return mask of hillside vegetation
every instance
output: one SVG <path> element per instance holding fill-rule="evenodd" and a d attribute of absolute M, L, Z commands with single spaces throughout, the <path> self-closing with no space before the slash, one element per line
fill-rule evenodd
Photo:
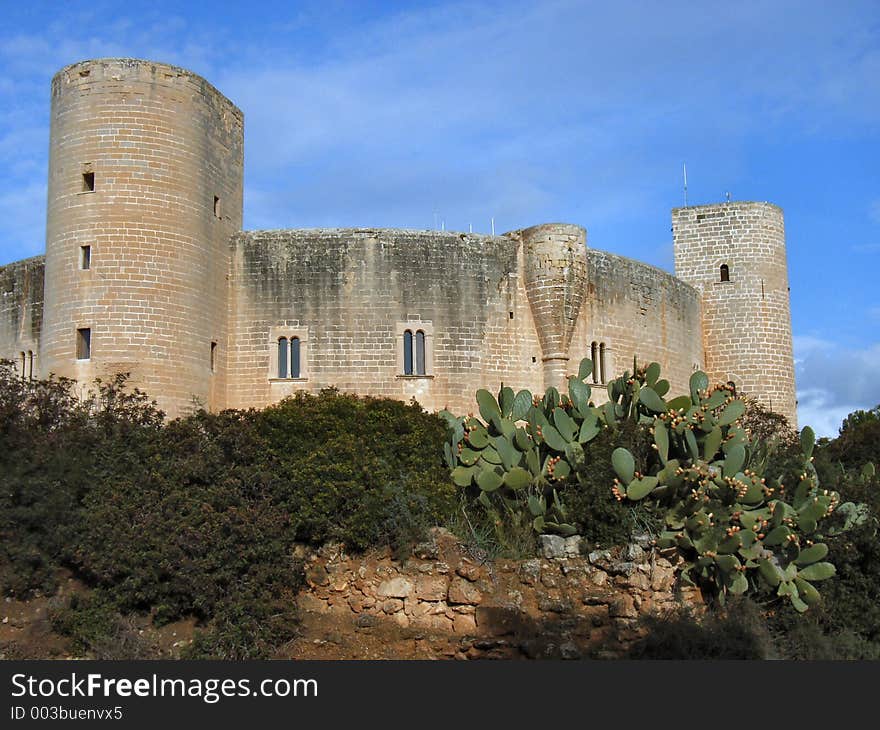
<path fill-rule="evenodd" d="M 87 593 L 58 601 L 51 612 L 54 627 L 93 655 L 128 615 L 149 615 L 156 626 L 188 616 L 200 623 L 188 656 L 228 658 L 272 657 L 297 634 L 294 597 L 303 583 L 297 546 L 342 542 L 353 552 L 388 546 L 403 558 L 433 524 L 451 528 L 473 551 L 486 557 L 534 555 L 537 533 L 531 513 L 453 483 L 449 454 L 450 419 L 424 412 L 417 404 L 348 395 L 329 390 L 316 395 L 300 394 L 263 410 L 203 412 L 168 422 L 144 394 L 126 387 L 124 375 L 96 385 L 93 394 L 81 399 L 73 382 L 58 379 L 23 381 L 8 362 L 0 365 L 0 579 L 6 596 L 52 595 L 62 568 L 90 587 Z M 802 615 L 774 595 L 755 595 L 750 609 L 727 605 L 709 622 L 670 616 L 652 627 L 653 642 L 640 647 L 643 656 L 724 656 L 727 635 L 771 655 L 812 658 L 872 658 L 880 655 L 880 550 L 877 546 L 878 479 L 865 464 L 880 459 L 880 417 L 877 409 L 851 415 L 837 439 L 819 441 L 814 450 L 814 468 L 823 486 L 838 491 L 842 500 L 868 505 L 862 519 L 850 531 L 823 538 L 838 575 L 822 582 L 822 600 Z M 639 419 L 624 418 L 612 428 L 600 428 L 585 444 L 576 469 L 553 480 L 555 492 L 538 510 L 545 521 L 578 531 L 589 546 L 623 544 L 635 529 L 660 535 L 665 513 L 661 504 L 614 499 L 615 450 L 626 449 L 638 464 L 651 464 L 653 437 Z M 782 474 L 798 468 L 802 446 L 780 418 L 751 404 L 742 418 L 743 426 L 773 445 L 767 456 L 766 471 Z"/>

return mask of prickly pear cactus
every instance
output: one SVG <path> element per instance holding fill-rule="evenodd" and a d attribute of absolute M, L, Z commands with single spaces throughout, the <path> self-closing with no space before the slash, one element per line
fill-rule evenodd
<path fill-rule="evenodd" d="M 616 477 L 612 491 L 617 500 L 655 500 L 666 508 L 666 529 L 659 539 L 660 548 L 676 548 L 687 563 L 681 578 L 710 590 L 723 602 L 727 595 L 772 590 L 802 612 L 821 599 L 813 583 L 833 577 L 836 568 L 824 559 L 829 549 L 821 542 L 820 523 L 840 504 L 837 493 L 821 489 L 811 458 L 816 439 L 809 426 L 801 432 L 802 472 L 795 485 L 765 479 L 760 445 L 752 442 L 740 423 L 746 407 L 727 386 L 710 387 L 705 373 L 695 371 L 690 380 L 690 394 L 665 402 L 665 385 L 658 390 L 658 371 L 652 366 L 608 385 L 615 398 L 615 419 L 633 418 L 651 428 L 655 455 L 640 473 L 630 452 L 620 447 L 611 455 Z"/>
<path fill-rule="evenodd" d="M 507 509 L 527 513 L 536 532 L 574 535 L 575 527 L 567 521 L 566 511 L 555 488 L 575 476 L 585 461 L 583 445 L 597 436 L 604 424 L 599 410 L 590 402 L 591 388 L 585 381 L 593 371 L 592 360 L 585 359 L 580 362 L 578 375 L 568 378 L 568 394 L 561 394 L 554 388 L 548 388 L 543 397 L 533 396 L 527 389 L 516 392 L 503 385 L 497 397 L 486 390 L 479 390 L 476 395 L 480 416 L 457 417 L 445 410 L 440 414 L 447 420 L 449 439 L 444 448 L 445 458 L 457 486 L 475 491 L 478 500 L 486 507 L 498 502 Z"/>

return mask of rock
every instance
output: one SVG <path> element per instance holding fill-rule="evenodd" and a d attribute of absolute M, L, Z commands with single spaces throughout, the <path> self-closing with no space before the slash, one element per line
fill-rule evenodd
<path fill-rule="evenodd" d="M 423 602 L 415 601 L 411 603 L 411 609 L 406 612 L 411 616 L 418 618 L 429 614 L 431 609 L 431 604 Z"/>
<path fill-rule="evenodd" d="M 606 550 L 601 551 L 593 551 L 588 554 L 588 559 L 591 564 L 606 563 L 611 560 L 611 556 L 610 551 Z"/>
<path fill-rule="evenodd" d="M 541 562 L 538 559 L 524 560 L 520 567 L 520 580 L 527 585 L 534 585 L 539 579 L 541 572 Z"/>
<path fill-rule="evenodd" d="M 607 571 L 612 574 L 617 575 L 628 576 L 637 570 L 637 566 L 634 562 L 628 561 L 617 561 L 619 562 L 614 562 L 607 566 Z"/>
<path fill-rule="evenodd" d="M 540 611 L 563 614 L 569 610 L 569 605 L 564 600 L 546 597 L 539 598 L 538 605 Z"/>
<path fill-rule="evenodd" d="M 330 581 L 329 575 L 326 569 L 323 565 L 316 564 L 308 567 L 305 572 L 305 577 L 308 584 L 312 587 L 329 585 Z"/>
<path fill-rule="evenodd" d="M 501 636 L 513 633 L 518 629 L 521 623 L 520 611 L 515 608 L 504 606 L 486 606 L 482 605 L 477 607 L 475 615 L 476 624 L 480 631 L 491 636 Z"/>
<path fill-rule="evenodd" d="M 476 608 L 474 605 L 455 605 L 451 607 L 453 612 L 457 613 L 464 614 L 474 615 Z"/>
<path fill-rule="evenodd" d="M 674 582 L 674 569 L 671 568 L 661 567 L 659 560 L 654 569 L 651 582 L 651 588 L 656 591 L 665 591 L 670 590 Z"/>
<path fill-rule="evenodd" d="M 562 558 L 566 556 L 565 549 L 566 539 L 557 535 L 540 535 L 541 548 L 543 556 L 548 559 Z"/>
<path fill-rule="evenodd" d="M 402 611 L 404 605 L 403 600 L 396 598 L 389 598 L 380 605 L 383 612 L 390 615 Z"/>
<path fill-rule="evenodd" d="M 597 586 L 603 586 L 606 584 L 608 577 L 607 573 L 601 570 L 597 570 L 597 571 L 593 573 L 590 579 L 593 584 Z"/>
<path fill-rule="evenodd" d="M 640 572 L 635 572 L 626 579 L 626 585 L 629 587 L 636 588 L 642 590 L 649 589 L 651 582 L 648 576 Z"/>
<path fill-rule="evenodd" d="M 469 581 L 473 582 L 479 579 L 483 573 L 480 567 L 472 563 L 464 562 L 455 570 L 457 575 Z"/>
<path fill-rule="evenodd" d="M 439 549 L 435 540 L 429 540 L 428 541 L 415 545 L 412 552 L 414 557 L 424 560 L 436 560 L 439 556 Z"/>
<path fill-rule="evenodd" d="M 399 576 L 381 582 L 377 589 L 377 595 L 381 597 L 402 598 L 408 597 L 413 591 L 414 586 L 412 580 Z"/>
<path fill-rule="evenodd" d="M 447 578 L 441 576 L 429 576 L 425 575 L 417 578 L 415 582 L 414 591 L 415 596 L 421 600 L 434 601 L 445 600 L 448 588 Z"/>
<path fill-rule="evenodd" d="M 581 552 L 581 546 L 582 538 L 578 535 L 574 535 L 564 539 L 564 546 L 563 548 L 564 556 L 570 558 L 575 558 L 580 556 Z"/>
<path fill-rule="evenodd" d="M 483 597 L 481 591 L 473 584 L 462 578 L 456 578 L 449 584 L 448 593 L 448 600 L 450 604 L 461 604 L 476 605 L 480 603 Z"/>
<path fill-rule="evenodd" d="M 456 613 L 453 619 L 453 631 L 457 634 L 472 634 L 476 632 L 476 624 L 475 617 L 472 615 Z"/>
<path fill-rule="evenodd" d="M 631 561 L 640 562 L 644 560 L 645 556 L 645 552 L 641 546 L 635 543 L 627 545 L 626 554 L 626 558 Z"/>
<path fill-rule="evenodd" d="M 633 531 L 631 538 L 634 544 L 644 549 L 649 548 L 653 544 L 654 540 L 650 533 L 644 532 L 637 532 Z"/>
<path fill-rule="evenodd" d="M 300 610 L 307 612 L 322 614 L 327 614 L 331 610 L 326 602 L 317 598 L 309 593 L 306 592 L 299 595 L 297 600 L 297 604 Z"/>
<path fill-rule="evenodd" d="M 638 614 L 633 597 L 625 593 L 622 594 L 610 604 L 609 613 L 612 618 L 626 618 L 630 619 L 637 618 Z"/>
<path fill-rule="evenodd" d="M 571 660 L 581 659 L 582 653 L 574 643 L 570 641 L 562 643 L 560 647 L 560 652 L 562 659 Z"/>

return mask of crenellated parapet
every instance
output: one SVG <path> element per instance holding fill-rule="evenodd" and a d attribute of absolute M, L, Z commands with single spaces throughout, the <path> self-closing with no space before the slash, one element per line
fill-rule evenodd
<path fill-rule="evenodd" d="M 513 233 L 521 239 L 523 258 L 523 274 L 526 292 L 535 324 L 542 352 L 544 386 L 561 386 L 567 374 L 569 363 L 569 346 L 585 298 L 587 277 L 586 231 L 583 227 L 571 224 L 551 223 L 528 228 Z"/>

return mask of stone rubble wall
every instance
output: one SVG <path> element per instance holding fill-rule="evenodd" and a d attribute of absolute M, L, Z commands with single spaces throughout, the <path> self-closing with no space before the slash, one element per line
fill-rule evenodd
<path fill-rule="evenodd" d="M 306 583 L 297 600 L 306 622 L 310 613 L 338 617 L 341 627 L 356 630 L 391 624 L 407 630 L 421 629 L 434 635 L 445 634 L 449 640 L 448 656 L 458 658 L 577 658 L 619 656 L 644 633 L 638 619 L 647 615 L 702 603 L 698 592 L 676 586 L 676 565 L 648 545 L 647 540 L 613 551 L 595 551 L 582 556 L 578 537 L 544 539 L 543 557 L 525 560 L 503 560 L 481 563 L 468 554 L 450 533 L 436 529 L 430 542 L 418 547 L 406 562 L 394 561 L 389 551 L 357 556 L 347 556 L 341 546 L 328 546 L 306 557 Z"/>

